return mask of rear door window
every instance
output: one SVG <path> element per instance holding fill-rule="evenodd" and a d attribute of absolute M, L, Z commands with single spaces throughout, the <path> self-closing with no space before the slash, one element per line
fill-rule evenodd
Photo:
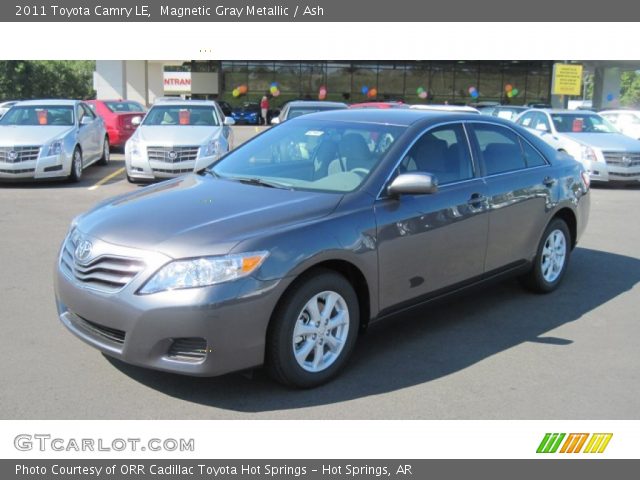
<path fill-rule="evenodd" d="M 475 137 L 482 157 L 484 162 L 487 175 L 492 175 L 524 169 L 527 165 L 521 148 L 519 136 L 509 129 L 498 125 L 476 123 L 473 128 Z"/>

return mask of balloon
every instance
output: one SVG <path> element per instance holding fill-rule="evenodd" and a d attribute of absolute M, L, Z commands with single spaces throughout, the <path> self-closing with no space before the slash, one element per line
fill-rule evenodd
<path fill-rule="evenodd" d="M 377 96 L 377 89 L 375 88 L 371 88 L 370 90 L 369 88 L 368 94 L 367 94 L 369 98 L 373 98 Z"/>
<path fill-rule="evenodd" d="M 240 85 L 237 89 L 241 95 L 243 95 L 247 93 L 248 89 L 249 88 L 245 85 Z"/>
<path fill-rule="evenodd" d="M 517 88 L 513 88 L 511 91 L 511 92 L 514 97 L 518 95 L 519 92 Z"/>
<path fill-rule="evenodd" d="M 513 92 L 512 91 L 508 91 L 507 93 L 507 97 L 510 98 L 514 97 L 513 96 Z"/>
<path fill-rule="evenodd" d="M 469 94 L 472 96 L 473 96 L 473 93 L 477 91 L 476 88 L 477 87 L 472 86 L 471 85 L 468 89 Z"/>
<path fill-rule="evenodd" d="M 614 100 L 615 96 L 614 97 L 613 93 L 608 93 L 610 94 L 607 94 L 606 98 L 608 102 L 610 102 Z"/>
<path fill-rule="evenodd" d="M 475 90 L 471 93 L 471 97 L 475 99 L 477 99 L 479 96 L 479 92 L 476 90 Z"/>
<path fill-rule="evenodd" d="M 510 84 L 506 84 L 504 88 L 505 90 L 505 92 L 509 92 L 513 90 L 513 86 Z"/>
<path fill-rule="evenodd" d="M 416 92 L 419 97 L 425 90 L 422 86 L 421 86 L 417 88 Z"/>
<path fill-rule="evenodd" d="M 236 98 L 240 96 L 240 93 L 238 89 L 236 88 L 234 89 L 233 89 L 232 93 L 233 97 L 237 97 Z"/>
<path fill-rule="evenodd" d="M 272 82 L 270 85 L 271 88 L 276 88 L 277 90 L 278 86 L 278 83 L 276 82 Z"/>
<path fill-rule="evenodd" d="M 366 86 L 362 86 L 361 91 L 361 92 L 363 95 L 367 95 L 369 91 L 369 88 L 365 85 Z"/>
<path fill-rule="evenodd" d="M 270 88 L 270 93 L 273 94 L 279 90 L 277 86 L 272 85 Z"/>
<path fill-rule="evenodd" d="M 324 88 L 320 88 L 318 96 L 319 100 L 325 100 L 327 95 L 327 90 Z"/>
<path fill-rule="evenodd" d="M 424 99 L 426 99 L 428 97 L 428 93 L 427 92 L 423 90 L 423 91 L 418 94 L 419 98 Z"/>
<path fill-rule="evenodd" d="M 272 94 L 274 97 L 278 97 L 280 94 L 279 88 L 278 90 L 276 86 L 275 91 L 272 92 Z"/>

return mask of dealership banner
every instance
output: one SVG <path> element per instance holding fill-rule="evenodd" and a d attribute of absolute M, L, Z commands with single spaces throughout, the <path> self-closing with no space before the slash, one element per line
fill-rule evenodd
<path fill-rule="evenodd" d="M 477 478 L 508 479 L 579 478 L 583 480 L 601 480 L 607 478 L 631 478 L 636 475 L 640 464 L 639 460 L 589 462 L 577 460 L 562 461 L 558 460 L 545 461 L 525 460 L 402 460 L 359 459 L 347 460 L 328 459 L 322 460 L 188 460 L 110 460 L 32 460 L 23 462 L 16 460 L 0 460 L 0 477 L 4 480 L 23 478 L 57 478 L 78 479 L 83 478 L 106 479 L 155 479 L 159 478 L 205 480 L 220 478 L 240 480 L 279 479 L 332 480 L 350 479 L 367 480 L 385 478 L 392 480 L 411 479 L 454 479 Z"/>
<path fill-rule="evenodd" d="M 591 0 L 578 3 L 566 1 L 538 0 L 534 3 L 520 0 L 484 0 L 480 2 L 444 2 L 405 0 L 370 0 L 366 1 L 320 0 L 246 0 L 112 0 L 105 2 L 98 0 L 19 0 L 15 2 L 0 3 L 0 14 L 3 21 L 42 22 L 265 22 L 385 22 L 445 21 L 449 22 L 574 21 L 627 21 L 637 18 L 638 9 L 636 3 L 623 0 L 610 0 L 604 3 Z M 419 41 L 419 38 L 406 38 L 407 42 Z"/>

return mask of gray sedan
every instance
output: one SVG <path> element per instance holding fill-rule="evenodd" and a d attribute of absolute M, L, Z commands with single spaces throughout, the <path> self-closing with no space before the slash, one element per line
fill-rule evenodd
<path fill-rule="evenodd" d="M 75 182 L 79 181 L 85 168 L 96 162 L 106 165 L 109 161 L 109 141 L 103 122 L 84 102 L 73 100 L 33 100 L 16 103 L 0 120 L 0 180 L 67 178 Z"/>
<path fill-rule="evenodd" d="M 106 354 L 135 365 L 188 375 L 211 376 L 265 365 L 274 378 L 287 385 L 312 387 L 330 379 L 344 367 L 359 334 L 367 325 L 415 305 L 427 303 L 466 287 L 516 274 L 528 288 L 544 293 L 556 289 L 564 277 L 571 253 L 586 226 L 589 209 L 589 178 L 582 165 L 511 122 L 476 115 L 392 109 L 331 111 L 304 116 L 267 131 L 200 171 L 109 200 L 74 220 L 61 248 L 54 282 L 60 320 L 73 334 Z"/>

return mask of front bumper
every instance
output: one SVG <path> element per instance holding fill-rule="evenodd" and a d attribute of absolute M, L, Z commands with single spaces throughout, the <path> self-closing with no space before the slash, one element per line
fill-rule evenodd
<path fill-rule="evenodd" d="M 605 162 L 600 161 L 596 162 L 591 162 L 587 167 L 591 181 L 598 182 L 622 182 L 627 183 L 640 182 L 640 166 L 634 166 L 626 167 L 619 165 L 610 165 Z"/>
<path fill-rule="evenodd" d="M 197 376 L 213 376 L 254 367 L 263 364 L 267 329 L 271 314 L 286 286 L 287 281 L 274 281 L 264 282 L 250 277 L 209 287 L 162 292 L 149 295 L 135 295 L 137 291 L 165 260 L 155 257 L 140 274 L 121 290 L 115 293 L 106 293 L 90 288 L 63 272 L 58 261 L 55 276 L 55 293 L 59 319 L 68 330 L 85 342 L 108 355 L 130 364 L 175 373 Z M 203 339 L 206 344 L 205 353 L 197 358 L 178 358 L 171 355 L 172 346 L 181 339 Z"/>
<path fill-rule="evenodd" d="M 148 180 L 172 178 L 199 170 L 208 166 L 216 160 L 217 156 L 200 156 L 195 160 L 172 163 L 161 161 L 149 160 L 146 155 L 134 156 L 126 153 L 125 162 L 127 173 L 132 179 L 139 180 Z"/>
<path fill-rule="evenodd" d="M 71 164 L 71 158 L 64 154 L 53 156 L 39 156 L 36 160 L 32 160 L 12 163 L 10 162 L 0 162 L 0 180 L 4 180 L 45 179 L 66 177 L 70 174 Z"/>

